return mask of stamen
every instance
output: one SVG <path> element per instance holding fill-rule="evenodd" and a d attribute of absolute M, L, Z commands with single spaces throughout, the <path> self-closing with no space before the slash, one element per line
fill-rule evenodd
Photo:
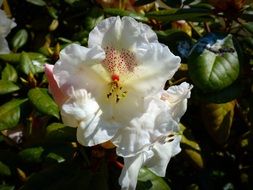
<path fill-rule="evenodd" d="M 119 81 L 115 80 L 113 81 L 109 84 L 110 86 L 110 90 L 108 94 L 107 92 L 107 97 L 108 99 L 112 98 L 116 100 L 115 101 L 117 104 L 122 98 L 126 97 L 127 93 L 127 91 L 123 91 L 122 89 L 123 89 L 121 85 L 120 87 Z"/>

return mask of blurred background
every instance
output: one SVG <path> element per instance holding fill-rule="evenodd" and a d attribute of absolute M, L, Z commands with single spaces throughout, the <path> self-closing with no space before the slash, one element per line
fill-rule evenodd
<path fill-rule="evenodd" d="M 247 0 L 115 0 L 1 0 L 0 29 L 0 161 L 0 190 L 67 190 L 72 189 L 115 190 L 119 189 L 118 180 L 123 164 L 122 158 L 116 156 L 114 149 L 105 149 L 101 146 L 89 147 L 83 147 L 76 142 L 76 129 L 64 126 L 61 121 L 59 110 L 47 88 L 48 84 L 44 74 L 44 63 L 54 64 L 58 59 L 60 50 L 71 43 L 78 43 L 86 47 L 89 33 L 102 19 L 112 16 L 130 16 L 150 26 L 157 34 L 160 42 L 168 46 L 173 53 L 181 57 L 182 63 L 180 68 L 174 77 L 166 83 L 165 88 L 186 81 L 194 85 L 186 114 L 182 117 L 180 126 L 182 132 L 181 153 L 172 158 L 168 166 L 166 176 L 162 179 L 144 168 L 140 171 L 137 190 L 183 190 L 253 190 L 253 184 L 253 43 L 253 1 Z M 13 23 L 11 27 L 6 25 L 6 19 Z M 10 50 L 6 50 L 7 44 Z"/>

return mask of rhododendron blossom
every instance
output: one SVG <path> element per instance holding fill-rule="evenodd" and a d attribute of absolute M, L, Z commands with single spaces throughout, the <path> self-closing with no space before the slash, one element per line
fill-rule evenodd
<path fill-rule="evenodd" d="M 172 54 L 168 47 L 158 42 L 157 37 L 150 27 L 129 17 L 111 17 L 104 20 L 89 33 L 88 48 L 75 44 L 69 45 L 60 52 L 60 57 L 55 66 L 46 65 L 46 74 L 48 78 L 50 90 L 61 109 L 62 120 L 67 126 L 77 127 L 77 141 L 84 146 L 91 146 L 103 143 L 109 140 L 117 147 L 117 154 L 124 157 L 125 165 L 120 178 L 121 189 L 135 189 L 139 168 L 146 164 L 153 171 L 162 176 L 165 172 L 158 172 L 158 168 L 166 167 L 171 157 L 180 151 L 179 145 L 180 137 L 177 136 L 179 120 L 186 109 L 186 103 L 189 96 L 191 87 L 186 83 L 168 89 L 167 91 L 163 90 L 166 81 L 172 77 L 180 65 L 180 58 Z M 154 160 L 161 160 L 156 166 Z M 145 156 L 147 152 L 150 156 Z"/>

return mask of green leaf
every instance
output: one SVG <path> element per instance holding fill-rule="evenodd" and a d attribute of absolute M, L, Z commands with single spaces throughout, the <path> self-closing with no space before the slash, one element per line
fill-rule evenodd
<path fill-rule="evenodd" d="M 28 2 L 38 6 L 46 6 L 46 4 L 44 0 L 25 0 Z"/>
<path fill-rule="evenodd" d="M 12 63 L 18 63 L 20 62 L 20 58 L 22 53 L 10 53 L 8 54 L 0 54 L 0 59 L 7 62 Z M 45 63 L 47 60 L 47 59 L 44 55 L 40 53 L 30 52 L 26 52 L 31 60 L 35 60 L 41 63 Z"/>
<path fill-rule="evenodd" d="M 200 39 L 196 45 L 192 49 L 188 64 L 189 72 L 191 78 L 196 86 L 197 86 L 206 92 L 217 91 L 225 88 L 232 84 L 237 78 L 239 74 L 240 66 L 239 60 L 238 58 L 238 54 L 233 42 L 232 35 L 230 34 L 225 37 L 216 35 L 216 34 L 211 33 L 206 36 Z"/>
<path fill-rule="evenodd" d="M 196 87 L 194 88 L 192 92 L 195 93 L 196 97 L 200 100 L 211 103 L 215 103 L 219 104 L 220 103 L 224 103 L 229 102 L 237 98 L 242 94 L 244 85 L 241 82 L 237 81 L 231 85 L 221 90 L 213 92 L 204 92 Z"/>
<path fill-rule="evenodd" d="M 20 108 L 19 106 L 26 101 L 28 100 L 26 99 L 14 99 L 0 106 L 0 131 L 7 129 L 13 128 L 14 127 L 18 124 L 20 116 Z"/>
<path fill-rule="evenodd" d="M 5 176 L 10 176 L 11 175 L 11 171 L 8 166 L 4 164 L 4 163 L 0 161 L 0 175 Z"/>
<path fill-rule="evenodd" d="M 11 81 L 1 80 L 0 81 L 0 95 L 7 94 L 13 92 L 14 92 L 20 89 L 19 86 L 18 86 L 12 82 Z"/>
<path fill-rule="evenodd" d="M 22 51 L 20 58 L 20 67 L 21 71 L 27 75 L 30 73 L 34 74 L 35 72 L 35 70 L 31 60 L 27 53 L 23 52 Z"/>
<path fill-rule="evenodd" d="M 234 116 L 234 113 L 235 101 L 225 103 L 221 104 L 207 103 L 209 104 L 202 104 L 201 111 L 202 116 L 204 124 L 205 127 L 212 138 L 215 142 L 221 145 L 224 145 L 227 141 L 230 135 L 230 131 L 232 124 Z"/>
<path fill-rule="evenodd" d="M 138 183 L 136 189 L 139 190 L 145 190 L 143 189 L 152 190 L 170 190 L 170 188 L 166 182 L 160 177 L 156 175 L 152 172 L 146 168 L 141 168 L 139 172 L 138 179 Z M 141 182 L 146 182 L 144 183 L 139 183 Z M 149 186 L 151 185 L 151 187 Z M 151 181 L 151 184 L 150 183 Z"/>
<path fill-rule="evenodd" d="M 17 50 L 26 44 L 26 43 L 28 39 L 28 34 L 26 30 L 24 29 L 19 30 L 17 33 L 16 33 L 12 39 L 11 44 L 14 49 Z"/>
<path fill-rule="evenodd" d="M 173 8 L 172 9 L 157 11 L 149 12 L 145 15 L 149 18 L 156 19 L 160 21 L 165 21 L 167 22 L 172 21 L 183 20 L 199 22 L 202 21 L 210 21 L 214 19 L 209 15 L 211 14 L 211 10 L 210 9 L 202 8 L 183 8 L 179 9 Z"/>
<path fill-rule="evenodd" d="M 24 161 L 29 162 L 34 162 L 38 163 L 42 161 L 42 155 L 44 151 L 45 150 L 41 147 L 31 147 L 33 148 L 28 148 L 23 150 L 19 152 L 19 155 Z"/>
<path fill-rule="evenodd" d="M 53 153 L 49 153 L 46 157 L 47 159 L 51 159 L 57 161 L 59 163 L 61 163 L 65 161 L 65 158 L 57 154 Z"/>
<path fill-rule="evenodd" d="M 248 23 L 244 23 L 243 26 L 244 28 L 245 26 L 245 30 L 246 29 L 251 33 L 253 34 L 253 22 L 246 22 Z"/>
<path fill-rule="evenodd" d="M 59 110 L 57 105 L 49 95 L 47 92 L 47 89 L 41 88 L 36 88 L 29 90 L 28 95 L 28 97 L 29 99 L 35 107 L 42 113 L 53 116 L 59 119 Z"/>
<path fill-rule="evenodd" d="M 52 141 L 58 141 L 62 142 L 67 141 L 75 141 L 76 139 L 76 129 L 74 128 L 64 126 L 62 123 L 51 123 L 46 129 L 46 139 Z"/>
<path fill-rule="evenodd" d="M 116 15 L 123 16 L 128 16 L 132 17 L 137 20 L 140 21 L 144 22 L 148 22 L 148 18 L 141 14 L 133 12 L 120 9 L 112 8 L 107 8 L 103 10 L 105 11 L 104 12 L 111 15 L 118 16 Z"/>
<path fill-rule="evenodd" d="M 15 186 L 4 185 L 0 185 L 0 190 L 14 190 L 15 188 Z"/>
<path fill-rule="evenodd" d="M 96 25 L 104 19 L 104 16 L 102 11 L 99 10 L 101 9 L 95 8 L 94 8 L 90 11 L 89 16 L 88 15 L 85 19 L 85 25 L 88 30 L 89 30 L 93 29 Z"/>
<path fill-rule="evenodd" d="M 18 77 L 17 73 L 15 69 L 12 65 L 8 64 L 5 65 L 7 66 L 3 69 L 2 74 L 2 79 L 4 80 L 13 81 L 11 82 L 16 82 L 18 78 Z"/>
<path fill-rule="evenodd" d="M 201 153 L 202 153 L 201 149 L 199 145 L 194 138 L 192 134 L 192 131 L 190 130 L 180 123 L 180 130 L 182 131 L 182 135 L 181 144 L 182 150 L 190 159 L 198 168 L 203 168 L 204 164 L 204 162 Z"/>
<path fill-rule="evenodd" d="M 79 0 L 64 0 L 66 3 L 71 4 L 75 3 L 76 2 L 81 1 Z"/>

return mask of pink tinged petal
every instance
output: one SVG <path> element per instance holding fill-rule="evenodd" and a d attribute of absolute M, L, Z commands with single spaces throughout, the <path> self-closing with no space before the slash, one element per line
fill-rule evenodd
<path fill-rule="evenodd" d="M 134 90 L 146 96 L 157 92 L 163 89 L 165 82 L 172 77 L 180 66 L 180 58 L 171 53 L 167 46 L 165 46 L 159 43 L 151 43 L 147 44 L 140 45 L 136 50 L 135 54 L 137 61 L 138 65 L 135 69 L 134 72 L 126 76 L 128 78 L 125 82 L 125 85 L 129 88 Z"/>
<path fill-rule="evenodd" d="M 53 96 L 56 103 L 60 106 L 61 106 L 68 97 L 65 93 L 64 95 L 63 93 L 59 87 L 56 81 L 54 76 L 53 71 L 54 66 L 49 64 L 45 64 L 45 74 L 49 83 L 49 89 Z"/>
<path fill-rule="evenodd" d="M 179 122 L 180 119 L 186 111 L 187 107 L 187 99 L 190 98 L 191 90 L 193 87 L 193 86 L 185 82 L 184 82 L 179 85 L 170 87 L 170 88 L 162 93 L 161 98 L 164 101 L 169 105 L 170 109 L 170 111 L 174 119 Z"/>
<path fill-rule="evenodd" d="M 143 155 L 141 154 L 139 154 L 136 156 L 124 158 L 124 165 L 123 169 L 119 178 L 119 183 L 121 186 L 121 190 L 135 190 L 137 183 L 138 176 L 140 168 L 142 167 L 143 161 Z"/>
<path fill-rule="evenodd" d="M 106 70 L 100 65 L 101 61 L 105 58 L 105 54 L 103 50 L 97 47 L 91 48 L 91 49 L 83 47 L 77 44 L 72 44 L 64 48 L 60 53 L 60 58 L 55 65 L 53 72 L 56 80 L 59 86 L 64 92 L 73 87 L 75 90 L 82 89 L 86 89 L 90 93 L 94 95 L 101 96 L 101 91 L 108 87 L 106 81 L 110 81 L 110 77 Z"/>

